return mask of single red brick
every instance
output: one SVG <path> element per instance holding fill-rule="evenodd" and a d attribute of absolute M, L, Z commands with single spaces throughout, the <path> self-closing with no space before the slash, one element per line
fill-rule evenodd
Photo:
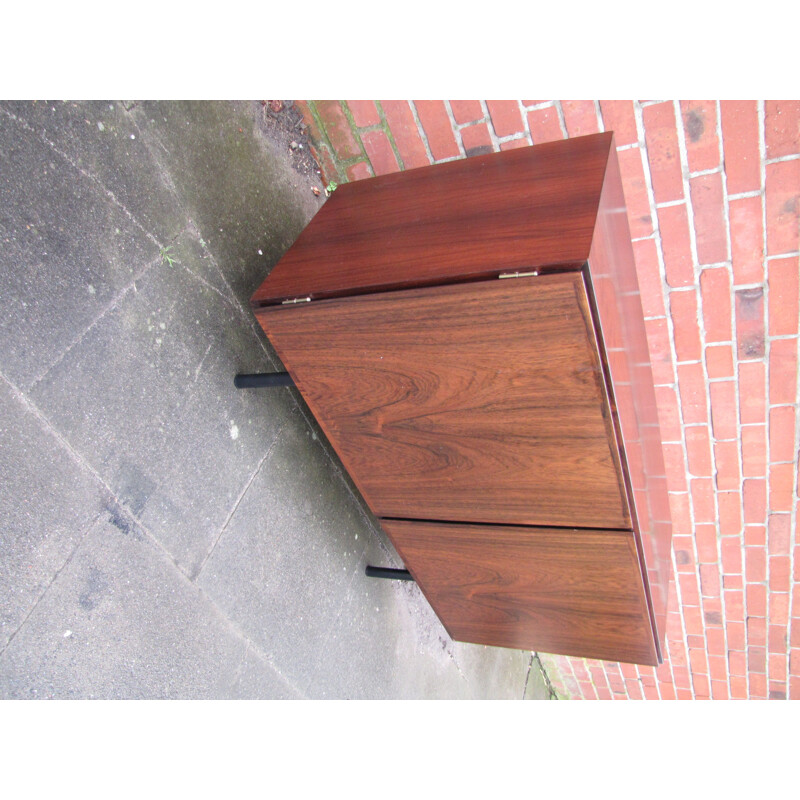
<path fill-rule="evenodd" d="M 689 648 L 689 659 L 692 673 L 695 676 L 702 674 L 707 674 L 708 668 L 707 654 L 706 654 L 705 650 L 697 648 Z"/>
<path fill-rule="evenodd" d="M 527 139 L 523 138 L 519 138 L 505 141 L 500 143 L 500 150 L 503 151 L 509 150 L 516 149 L 529 146 Z"/>
<path fill-rule="evenodd" d="M 789 680 L 789 684 L 790 688 L 789 693 L 789 697 L 792 699 L 796 699 L 800 698 L 800 676 L 796 676 L 792 675 Z"/>
<path fill-rule="evenodd" d="M 688 492 L 679 494 L 673 493 L 669 495 L 669 501 L 671 517 L 673 522 L 673 530 L 680 534 L 687 534 L 691 535 L 692 529 L 692 525 L 691 514 L 689 504 L 689 497 Z"/>
<path fill-rule="evenodd" d="M 732 265 L 735 285 L 761 283 L 764 278 L 764 248 L 762 210 L 762 196 L 737 198 L 729 201 L 729 207 Z"/>
<path fill-rule="evenodd" d="M 714 699 L 718 699 L 725 700 L 730 699 L 727 679 L 727 675 L 724 679 L 711 679 L 711 697 Z"/>
<path fill-rule="evenodd" d="M 700 610 L 700 597 L 697 576 L 693 573 L 677 573 L 676 578 L 680 586 L 681 599 L 687 635 L 696 634 L 702 635 L 705 627 Z M 694 613 L 687 611 L 694 608 Z"/>
<path fill-rule="evenodd" d="M 753 616 L 765 617 L 767 612 L 767 595 L 766 588 L 763 584 L 757 583 L 746 585 L 746 600 L 747 614 Z"/>
<path fill-rule="evenodd" d="M 728 260 L 727 226 L 724 215 L 722 180 L 720 172 L 690 178 L 690 185 L 698 260 L 701 265 L 722 262 Z"/>
<path fill-rule="evenodd" d="M 769 414 L 769 420 L 770 432 L 769 436 L 770 446 L 770 462 L 793 461 L 794 457 L 795 423 L 796 408 L 792 406 L 771 407 Z"/>
<path fill-rule="evenodd" d="M 651 214 L 650 199 L 646 183 L 641 150 L 637 147 L 618 152 L 618 156 L 629 223 L 632 238 L 636 239 L 650 236 L 654 229 L 654 221 Z"/>
<path fill-rule="evenodd" d="M 703 597 L 714 598 L 719 597 L 721 589 L 718 566 L 717 564 L 701 564 L 699 567 L 701 590 Z"/>
<path fill-rule="evenodd" d="M 797 374 L 797 339 L 780 339 L 772 341 L 770 350 L 769 363 L 769 395 L 770 403 L 774 405 L 789 404 L 795 404 L 797 400 L 796 378 Z"/>
<path fill-rule="evenodd" d="M 748 674 L 749 688 L 749 695 L 750 699 L 766 699 L 767 695 L 767 682 L 765 674 Z"/>
<path fill-rule="evenodd" d="M 645 323 L 654 385 L 674 384 L 675 378 L 669 333 L 665 317 L 647 319 Z"/>
<path fill-rule="evenodd" d="M 741 428 L 742 462 L 742 473 L 744 478 L 755 477 L 765 477 L 767 464 L 767 450 L 766 425 L 748 425 Z"/>
<path fill-rule="evenodd" d="M 766 488 L 767 490 L 766 481 L 761 479 L 748 479 L 743 482 L 744 515 L 745 523 L 762 523 L 766 516 L 767 505 Z"/>
<path fill-rule="evenodd" d="M 339 101 L 317 101 L 315 105 L 330 142 L 334 149 L 335 155 L 342 159 L 354 158 L 362 155 L 360 146 Z"/>
<path fill-rule="evenodd" d="M 388 138 L 382 129 L 362 133 L 362 140 L 373 170 L 376 175 L 381 175 L 399 171 L 400 169 Z"/>
<path fill-rule="evenodd" d="M 712 680 L 727 682 L 727 665 L 726 652 L 724 648 L 724 639 L 720 636 L 719 644 L 719 648 L 717 652 L 712 652 L 711 648 L 713 645 L 709 642 L 708 658 L 709 668 L 709 675 Z M 713 648 L 717 651 L 717 646 Z"/>
<path fill-rule="evenodd" d="M 741 484 L 741 479 L 739 461 L 739 443 L 735 441 L 715 442 L 714 450 L 716 473 L 716 483 L 718 490 L 738 489 Z"/>
<path fill-rule="evenodd" d="M 680 204 L 658 208 L 657 213 L 667 281 L 671 287 L 680 287 L 691 286 L 695 284 L 695 279 L 686 205 Z"/>
<path fill-rule="evenodd" d="M 750 646 L 748 649 L 748 671 L 752 673 L 766 673 L 766 648 L 763 646 Z"/>
<path fill-rule="evenodd" d="M 699 607 L 699 594 L 697 590 L 696 579 L 688 575 L 679 575 L 678 579 L 681 587 L 682 604 L 681 609 L 684 619 L 684 623 L 687 635 L 687 645 L 694 646 L 689 640 L 692 635 L 696 635 L 702 644 L 705 627 L 703 616 Z M 693 602 L 687 602 L 687 597 Z"/>
<path fill-rule="evenodd" d="M 766 580 L 766 573 L 767 557 L 766 552 L 763 547 L 757 546 L 753 547 L 745 547 L 745 577 L 748 582 L 761 582 Z M 755 617 L 748 617 L 748 632 L 750 632 L 750 621 Z M 764 640 L 760 642 L 756 641 L 751 643 L 758 644 L 763 644 Z"/>
<path fill-rule="evenodd" d="M 677 134 L 674 107 L 672 102 L 664 102 L 648 106 L 643 109 L 643 120 L 649 165 L 654 195 L 656 203 L 675 201 L 683 198 L 683 180 Z"/>
<path fill-rule="evenodd" d="M 356 127 L 365 127 L 380 124 L 380 117 L 375 104 L 374 100 L 352 100 L 346 102 L 355 123 Z"/>
<path fill-rule="evenodd" d="M 770 624 L 768 628 L 768 651 L 771 653 L 780 652 L 785 653 L 788 642 L 786 625 L 788 621 L 788 613 L 784 624 L 777 624 L 770 613 Z M 770 600 L 773 594 L 778 597 L 788 598 L 788 594 L 780 593 L 770 593 Z M 769 607 L 772 608 L 771 602 Z"/>
<path fill-rule="evenodd" d="M 758 361 L 740 363 L 739 368 L 739 377 L 738 381 L 740 402 L 740 420 L 742 424 L 757 423 L 761 424 L 766 423 L 766 374 L 764 362 Z"/>
<path fill-rule="evenodd" d="M 408 169 L 428 165 L 430 162 L 408 101 L 381 101 L 381 107 L 398 150 L 404 169 Z"/>
<path fill-rule="evenodd" d="M 676 443 L 663 443 L 662 446 L 668 490 L 671 492 L 683 492 L 687 491 L 686 478 L 684 464 L 683 449 L 681 445 Z"/>
<path fill-rule="evenodd" d="M 682 440 L 682 427 L 680 423 L 678 400 L 673 386 L 656 386 L 655 390 L 659 421 L 659 425 L 663 441 L 672 442 Z"/>
<path fill-rule="evenodd" d="M 701 357 L 702 350 L 698 326 L 698 305 L 695 290 L 679 291 L 670 291 L 669 298 L 670 312 L 673 323 L 675 349 L 678 362 L 693 361 L 698 361 Z"/>
<path fill-rule="evenodd" d="M 633 245 L 637 275 L 643 312 L 645 317 L 664 317 L 666 314 L 661 272 L 658 260 L 658 255 L 655 241 L 650 238 L 637 241 L 633 241 Z"/>
<path fill-rule="evenodd" d="M 614 131 L 614 140 L 617 147 L 638 143 L 637 128 L 633 102 L 628 100 L 604 100 L 599 102 L 605 131 Z"/>
<path fill-rule="evenodd" d="M 689 171 L 694 172 L 714 169 L 720 166 L 720 154 L 719 141 L 717 135 L 717 112 L 716 101 L 681 101 L 680 105 L 684 129 Z"/>
<path fill-rule="evenodd" d="M 726 628 L 726 634 L 729 647 L 733 650 L 744 650 L 746 646 L 745 629 L 745 624 L 737 619 L 737 621 L 728 621 Z M 726 613 L 728 613 L 727 593 L 726 591 Z M 739 592 L 740 598 L 743 594 Z"/>
<path fill-rule="evenodd" d="M 717 544 L 717 534 L 716 525 L 712 524 L 697 524 L 695 527 L 695 538 L 698 557 L 700 563 L 707 564 L 716 564 L 719 559 Z"/>
<path fill-rule="evenodd" d="M 730 275 L 726 267 L 705 269 L 701 272 L 700 281 L 706 343 L 731 340 L 731 298 Z"/>
<path fill-rule="evenodd" d="M 460 133 L 462 141 L 467 157 L 488 153 L 494 151 L 486 122 L 461 129 Z"/>
<path fill-rule="evenodd" d="M 696 477 L 710 477 L 712 473 L 711 448 L 709 431 L 707 425 L 695 425 L 685 428 L 685 434 L 686 448 L 689 472 Z"/>
<path fill-rule="evenodd" d="M 768 159 L 792 155 L 800 153 L 800 101 L 794 100 L 768 100 L 765 104 L 765 129 L 766 155 Z"/>
<path fill-rule="evenodd" d="M 463 124 L 483 119 L 484 115 L 480 102 L 476 100 L 450 100 L 450 106 L 455 120 L 457 124 Z"/>
<path fill-rule="evenodd" d="M 747 678 L 743 677 L 730 677 L 729 682 L 730 690 L 732 699 L 740 699 L 744 700 L 748 698 Z"/>
<path fill-rule="evenodd" d="M 725 589 L 732 590 L 741 590 L 743 587 L 742 575 L 738 574 L 733 575 L 729 574 L 723 574 L 723 585 Z M 728 544 L 731 544 L 735 542 L 734 537 L 725 537 L 724 542 Z"/>
<path fill-rule="evenodd" d="M 759 359 L 763 358 L 765 354 L 765 329 L 763 287 L 757 287 L 735 290 L 737 355 L 740 360 Z"/>
<path fill-rule="evenodd" d="M 768 267 L 769 307 L 769 332 L 770 336 L 796 335 L 799 329 L 798 322 L 798 315 L 800 308 L 800 292 L 799 288 L 800 264 L 798 257 L 771 260 Z"/>
<path fill-rule="evenodd" d="M 705 352 L 706 367 L 710 379 L 727 378 L 732 378 L 734 375 L 734 369 L 731 345 L 714 345 L 706 347 Z"/>
<path fill-rule="evenodd" d="M 778 683 L 785 682 L 787 677 L 786 673 L 787 659 L 785 654 L 779 654 L 775 653 L 768 656 L 768 662 L 769 674 L 771 685 L 773 681 Z"/>
<path fill-rule="evenodd" d="M 791 544 L 791 515 L 784 513 L 774 513 L 769 515 L 768 524 L 768 545 L 770 555 L 789 555 Z"/>
<path fill-rule="evenodd" d="M 769 468 L 769 506 L 771 512 L 791 512 L 795 482 L 795 464 L 790 462 L 785 464 L 771 464 Z"/>
<path fill-rule="evenodd" d="M 696 522 L 714 522 L 716 517 L 714 505 L 714 493 L 712 479 L 698 478 L 690 480 L 690 491 L 693 502 Z"/>
<path fill-rule="evenodd" d="M 725 491 L 717 493 L 717 500 L 719 511 L 719 518 L 718 522 L 721 536 L 739 537 L 742 532 L 741 501 L 741 492 Z"/>
<path fill-rule="evenodd" d="M 766 192 L 767 250 L 769 256 L 798 251 L 800 245 L 800 159 L 795 159 L 766 165 Z"/>
<path fill-rule="evenodd" d="M 784 635 L 783 648 L 785 649 L 787 645 L 786 630 L 785 630 L 789 623 L 789 596 L 788 592 L 770 592 L 768 601 L 769 607 L 769 618 L 772 625 L 781 626 L 784 630 Z"/>
<path fill-rule="evenodd" d="M 443 101 L 434 101 L 426 100 L 415 102 L 416 109 L 426 136 L 432 156 L 436 160 L 460 156 L 460 152 L 455 137 L 450 119 Z"/>
<path fill-rule="evenodd" d="M 662 700 L 673 700 L 677 699 L 676 690 L 675 686 L 670 682 L 664 682 L 659 684 L 659 687 Z"/>
<path fill-rule="evenodd" d="M 728 101 L 723 100 L 720 104 L 723 150 L 728 193 L 733 194 L 761 190 L 761 161 L 759 143 L 759 124 L 757 103 L 753 101 Z"/>
<path fill-rule="evenodd" d="M 707 423 L 706 387 L 702 364 L 682 364 L 677 366 L 677 370 L 684 424 Z"/>
<path fill-rule="evenodd" d="M 518 101 L 514 100 L 487 100 L 487 106 L 495 133 L 499 137 L 503 137 L 519 133 L 524 132 L 524 127 Z"/>
<path fill-rule="evenodd" d="M 569 137 L 576 137 L 595 133 L 599 131 L 597 114 L 594 100 L 562 100 L 561 105 L 565 123 Z"/>
<path fill-rule="evenodd" d="M 736 385 L 734 381 L 717 381 L 710 383 L 709 388 L 711 403 L 712 425 L 713 436 L 717 440 L 738 439 L 738 434 L 736 400 L 737 398 Z"/>
<path fill-rule="evenodd" d="M 373 174 L 367 161 L 362 161 L 352 165 L 346 169 L 348 180 L 353 181 L 372 177 Z"/>
<path fill-rule="evenodd" d="M 527 113 L 527 120 L 529 129 L 533 143 L 536 144 L 564 139 L 557 110 L 554 106 L 534 110 Z"/>
<path fill-rule="evenodd" d="M 720 541 L 721 555 L 721 560 L 724 576 L 731 579 L 742 572 L 742 557 L 741 544 L 737 536 L 736 538 L 732 537 L 721 537 Z"/>

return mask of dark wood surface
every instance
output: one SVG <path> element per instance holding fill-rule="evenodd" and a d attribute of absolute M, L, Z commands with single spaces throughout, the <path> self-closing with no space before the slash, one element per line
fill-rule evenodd
<path fill-rule="evenodd" d="M 255 307 L 301 296 L 322 297 L 461 280 L 545 265 L 584 263 L 588 258 L 611 137 L 609 132 L 445 163 L 342 185 L 331 196 L 251 299 Z"/>
<path fill-rule="evenodd" d="M 256 315 L 283 362 L 372 511 L 378 516 L 416 519 L 621 528 L 631 527 L 601 369 L 581 272 L 401 291 L 263 309 Z"/>
<path fill-rule="evenodd" d="M 642 582 L 635 541 L 632 532 L 503 527 L 385 520 L 381 521 L 401 557 L 452 638 L 459 641 L 633 663 L 657 665 L 658 661 Z"/>
<path fill-rule="evenodd" d="M 625 456 L 623 460 L 628 479 L 629 503 L 634 510 L 634 522 L 641 554 L 645 563 L 650 602 L 659 642 L 663 642 L 666 634 L 666 615 L 668 590 L 671 573 L 671 522 L 661 438 L 646 332 L 617 156 L 612 146 L 600 202 L 596 228 L 588 263 L 605 358 L 610 376 L 619 445 Z"/>

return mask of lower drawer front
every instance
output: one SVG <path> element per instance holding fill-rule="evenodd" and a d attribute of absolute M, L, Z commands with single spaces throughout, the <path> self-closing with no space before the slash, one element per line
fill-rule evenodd
<path fill-rule="evenodd" d="M 633 532 L 627 531 L 503 526 L 391 520 L 380 521 L 406 565 L 452 638 L 459 641 L 604 660 L 656 665 L 658 661 Z"/>

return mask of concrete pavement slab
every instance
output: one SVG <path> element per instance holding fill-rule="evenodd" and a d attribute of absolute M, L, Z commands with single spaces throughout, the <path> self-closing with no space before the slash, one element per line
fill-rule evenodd
<path fill-rule="evenodd" d="M 5 381 L 0 380 L 0 533 L 0 651 L 5 647 L 69 557 L 103 507 L 102 487 L 87 470 L 83 469 L 37 415 Z"/>
<path fill-rule="evenodd" d="M 255 698 L 291 699 L 299 696 L 244 637 L 238 633 L 200 591 L 176 571 L 168 558 L 133 526 L 126 534 L 104 517 L 94 525 L 71 559 L 34 610 L 23 629 L 0 656 L 0 695 L 5 699 L 46 698 L 73 699 L 218 699 Z"/>
<path fill-rule="evenodd" d="M 0 107 L 0 264 L 0 338 L 5 345 L 0 350 L 0 371 L 20 388 L 27 388 L 98 318 L 113 300 L 149 262 L 158 256 L 159 248 L 100 187 Z"/>
<path fill-rule="evenodd" d="M 157 160 L 158 150 L 154 143 L 147 142 L 123 103 L 111 101 L 1 101 L 0 107 L 11 113 L 38 138 L 46 142 L 86 177 L 96 182 L 103 191 L 113 195 L 114 201 L 138 228 L 153 236 L 161 246 L 166 246 L 185 226 L 185 215 L 167 173 L 163 173 Z"/>
<path fill-rule="evenodd" d="M 194 574 L 294 405 L 287 389 L 265 394 L 234 389 L 233 378 L 240 364 L 252 365 L 256 353 L 263 369 L 271 368 L 244 313 L 202 278 L 204 272 L 215 270 L 209 261 L 188 261 L 182 263 L 157 262 L 92 328 L 32 390 L 31 397 L 77 451 L 81 453 L 119 498 L 170 552 L 187 575 Z"/>

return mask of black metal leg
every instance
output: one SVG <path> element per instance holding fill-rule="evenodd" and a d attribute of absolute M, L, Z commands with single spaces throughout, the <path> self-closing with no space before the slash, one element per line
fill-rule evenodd
<path fill-rule="evenodd" d="M 414 581 L 414 579 L 411 575 L 408 570 L 401 569 L 367 566 L 364 573 L 369 577 L 404 580 L 409 581 Z"/>
<path fill-rule="evenodd" d="M 237 388 L 255 388 L 285 386 L 295 386 L 290 376 L 287 372 L 270 373 L 237 374 L 234 379 L 234 386 Z"/>

